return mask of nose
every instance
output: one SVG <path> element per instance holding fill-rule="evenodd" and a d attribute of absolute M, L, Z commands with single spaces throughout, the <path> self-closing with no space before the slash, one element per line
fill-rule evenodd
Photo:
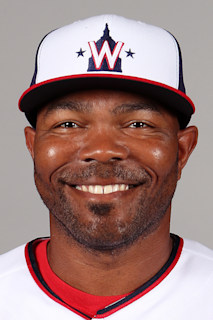
<path fill-rule="evenodd" d="M 87 138 L 87 140 L 83 147 L 80 151 L 80 160 L 82 161 L 91 162 L 89 161 L 107 162 L 113 160 L 124 160 L 128 157 L 129 153 L 129 150 L 127 146 L 112 132 L 110 134 L 109 130 L 108 132 L 101 132 L 103 133 L 98 132 Z"/>

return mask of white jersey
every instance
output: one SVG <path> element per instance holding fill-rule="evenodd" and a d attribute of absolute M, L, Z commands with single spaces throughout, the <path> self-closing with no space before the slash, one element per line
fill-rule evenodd
<path fill-rule="evenodd" d="M 181 238 L 176 236 L 176 244 L 168 261 L 158 273 L 149 281 L 132 293 L 113 304 L 99 311 L 92 319 L 119 320 L 192 320 L 213 320 L 213 251 L 193 241 L 188 240 L 184 240 L 184 244 Z M 60 319 L 67 320 L 74 320 L 91 319 L 90 317 L 84 314 L 68 305 L 54 292 L 47 286 L 37 268 L 35 258 L 33 255 L 33 241 L 26 246 L 22 246 L 5 254 L 0 257 L 0 320 L 13 320 L 17 319 L 26 320 L 48 320 L 46 319 L 56 320 Z"/>

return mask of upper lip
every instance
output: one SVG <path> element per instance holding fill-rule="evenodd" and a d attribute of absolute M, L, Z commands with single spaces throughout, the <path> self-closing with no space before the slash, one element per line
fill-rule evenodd
<path fill-rule="evenodd" d="M 139 185 L 143 183 L 144 182 L 128 181 L 123 181 L 119 180 L 119 181 L 112 180 L 108 181 L 104 180 L 99 180 L 99 179 L 94 181 L 94 179 L 91 179 L 91 181 L 75 181 L 66 183 L 71 186 L 82 186 L 80 185 L 91 186 L 89 185 L 94 186 L 99 185 L 103 186 L 110 185 L 124 184 L 127 185 Z"/>

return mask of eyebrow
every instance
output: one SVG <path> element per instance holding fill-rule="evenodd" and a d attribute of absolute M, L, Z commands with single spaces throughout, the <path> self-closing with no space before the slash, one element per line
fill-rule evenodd
<path fill-rule="evenodd" d="M 91 113 L 93 107 L 91 104 L 87 103 L 83 103 L 76 101 L 61 101 L 59 102 L 55 101 L 48 104 L 47 109 L 44 115 L 46 117 L 52 113 L 56 110 L 68 110 L 75 111 L 81 113 Z M 111 111 L 114 115 L 118 115 L 124 113 L 128 113 L 133 112 L 139 110 L 146 110 L 153 111 L 159 113 L 160 113 L 159 107 L 156 106 L 152 104 L 142 102 L 139 102 L 135 103 L 125 103 L 117 106 Z"/>
<path fill-rule="evenodd" d="M 137 102 L 139 103 L 129 103 L 120 105 L 114 108 L 112 112 L 116 115 L 123 113 L 129 113 L 134 111 L 143 110 L 153 111 L 159 113 L 160 113 L 160 109 L 157 106 L 142 102 Z"/>
<path fill-rule="evenodd" d="M 56 110 L 69 110 L 84 113 L 90 113 L 91 111 L 91 105 L 87 104 L 83 104 L 79 102 L 75 101 L 63 101 L 59 102 L 54 102 L 50 103 L 47 107 L 47 109 L 44 115 L 46 117 L 50 114 Z"/>

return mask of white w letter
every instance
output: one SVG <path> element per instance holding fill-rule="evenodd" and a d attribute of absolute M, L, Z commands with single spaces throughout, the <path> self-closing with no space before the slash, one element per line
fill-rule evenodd
<path fill-rule="evenodd" d="M 106 58 L 107 63 L 110 70 L 113 70 L 115 66 L 117 60 L 119 56 L 121 50 L 124 44 L 123 42 L 117 42 L 114 48 L 113 52 L 111 52 L 108 41 L 105 40 L 99 53 L 98 52 L 96 45 L 97 44 L 93 41 L 89 42 L 89 44 L 93 58 L 95 65 L 96 69 L 100 69 L 103 62 L 104 58 Z"/>

